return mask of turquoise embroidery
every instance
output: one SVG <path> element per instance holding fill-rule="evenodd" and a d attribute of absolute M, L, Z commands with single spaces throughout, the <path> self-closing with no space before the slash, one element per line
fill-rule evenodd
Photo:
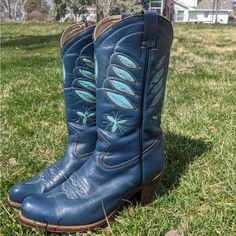
<path fill-rule="evenodd" d="M 79 69 L 79 72 L 84 76 L 87 78 L 91 79 L 95 79 L 95 77 L 94 73 L 88 70 L 84 69 Z"/>
<path fill-rule="evenodd" d="M 120 68 L 121 67 L 113 66 L 112 68 L 115 74 L 119 77 L 127 81 L 131 82 L 135 82 L 134 78 L 133 77 L 130 73 L 125 70 Z"/>
<path fill-rule="evenodd" d="M 137 68 L 137 64 L 131 59 L 128 57 L 121 54 L 117 54 L 117 56 L 120 61 L 123 65 L 132 69 L 136 69 Z"/>
<path fill-rule="evenodd" d="M 98 75 L 98 65 L 96 57 L 95 59 L 95 79 L 97 79 Z"/>
<path fill-rule="evenodd" d="M 155 83 L 152 89 L 151 90 L 151 94 L 154 95 L 157 93 L 158 93 L 158 92 L 163 86 L 163 80 L 158 81 L 156 84 Z"/>
<path fill-rule="evenodd" d="M 129 95 L 135 95 L 131 88 L 129 86 L 122 82 L 117 80 L 111 79 L 109 80 L 112 86 L 117 90 L 121 92 L 125 93 Z"/>
<path fill-rule="evenodd" d="M 96 100 L 95 96 L 88 92 L 80 90 L 75 90 L 75 93 L 83 100 L 90 103 L 95 103 L 96 101 Z"/>
<path fill-rule="evenodd" d="M 78 82 L 81 86 L 82 84 L 82 88 L 83 86 L 84 88 L 92 91 L 96 91 L 96 87 L 92 82 L 84 80 L 78 80 Z"/>
<path fill-rule="evenodd" d="M 160 70 L 160 68 L 164 67 L 166 63 L 167 55 L 163 55 L 165 56 L 161 57 L 161 59 L 160 59 L 158 64 L 156 68 L 156 70 Z"/>
<path fill-rule="evenodd" d="M 130 110 L 135 109 L 134 105 L 132 105 L 130 101 L 122 95 L 120 94 L 108 91 L 105 91 L 105 93 L 108 97 L 113 103 L 121 108 Z"/>
<path fill-rule="evenodd" d="M 64 63 L 62 61 L 62 65 L 63 79 L 64 84 L 65 83 L 66 77 L 66 73 Z"/>
<path fill-rule="evenodd" d="M 167 55 L 165 55 L 161 57 L 157 66 L 156 67 L 156 72 L 151 82 L 151 85 L 150 92 L 153 96 L 151 98 L 151 107 L 153 107 L 157 105 L 159 103 L 163 96 L 165 91 L 164 86 L 166 74 L 166 70 L 167 66 L 166 67 L 167 59 Z"/>
<path fill-rule="evenodd" d="M 111 115 L 106 115 L 105 117 L 106 119 L 105 124 L 107 125 L 107 129 L 108 129 L 113 133 L 117 132 L 118 130 L 121 133 L 126 130 L 126 127 L 123 125 L 129 120 L 127 119 L 122 119 L 121 116 L 117 114 L 113 114 L 113 116 Z"/>
<path fill-rule="evenodd" d="M 164 69 L 166 68 L 163 68 L 158 71 L 157 72 L 154 76 L 153 79 L 152 83 L 156 83 L 157 82 L 163 78 L 166 70 Z"/>
<path fill-rule="evenodd" d="M 86 57 L 82 57 L 82 60 L 88 67 L 95 68 L 95 64 L 93 59 Z"/>
<path fill-rule="evenodd" d="M 151 107 L 153 107 L 157 105 L 162 97 L 164 92 L 164 86 L 156 95 L 153 99 L 151 103 Z"/>
<path fill-rule="evenodd" d="M 89 119 L 94 117 L 95 116 L 95 112 L 90 112 L 87 110 L 84 112 L 78 111 L 77 113 L 80 118 L 81 118 L 82 122 L 83 125 L 87 123 L 89 120 Z"/>

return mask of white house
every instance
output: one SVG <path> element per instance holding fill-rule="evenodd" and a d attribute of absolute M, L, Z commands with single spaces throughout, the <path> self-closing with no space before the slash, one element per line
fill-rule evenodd
<path fill-rule="evenodd" d="M 157 10 L 159 14 L 163 15 L 164 13 L 165 8 L 166 4 L 166 0 L 150 0 L 149 5 L 149 9 L 156 10 Z"/>
<path fill-rule="evenodd" d="M 173 11 L 174 13 L 173 20 L 177 22 L 193 22 L 214 23 L 218 23 L 227 24 L 229 20 L 229 16 L 232 11 L 232 6 L 230 0 L 174 0 Z"/>

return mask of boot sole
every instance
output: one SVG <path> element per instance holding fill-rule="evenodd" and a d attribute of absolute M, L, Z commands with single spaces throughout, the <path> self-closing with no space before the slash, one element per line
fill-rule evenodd
<path fill-rule="evenodd" d="M 13 201 L 11 200 L 10 200 L 9 196 L 8 196 L 6 201 L 9 206 L 14 208 L 18 210 L 22 209 L 21 208 L 21 204 Z"/>
<path fill-rule="evenodd" d="M 22 215 L 22 213 L 19 214 L 19 221 L 25 225 L 34 228 L 43 229 L 50 232 L 59 233 L 67 233 L 84 232 L 95 228 L 100 227 L 107 225 L 108 225 L 108 220 L 114 217 L 122 206 L 124 205 L 126 201 L 121 201 L 116 209 L 108 215 L 103 219 L 94 223 L 91 224 L 74 226 L 58 225 L 48 224 L 33 220 L 26 217 Z M 129 199 L 135 195 L 137 193 L 141 191 L 142 192 L 141 199 L 141 206 L 144 206 L 151 202 L 153 197 L 155 193 L 155 189 L 157 185 L 160 181 L 163 173 L 160 173 L 160 174 L 154 177 L 151 181 L 144 185 L 137 188 L 131 193 L 127 195 L 124 199 Z"/>

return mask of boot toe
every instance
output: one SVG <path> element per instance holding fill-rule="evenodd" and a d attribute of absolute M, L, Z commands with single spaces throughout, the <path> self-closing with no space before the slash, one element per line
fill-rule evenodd
<path fill-rule="evenodd" d="M 9 195 L 9 200 L 17 203 L 21 204 L 24 199 L 24 198 L 28 196 L 28 192 L 27 191 L 24 187 L 23 184 L 18 184 L 14 185 L 10 190 Z"/>
<path fill-rule="evenodd" d="M 55 224 L 58 222 L 57 221 L 54 216 L 54 206 L 53 202 L 49 201 L 45 201 L 44 197 L 41 195 L 34 195 L 36 196 L 31 196 L 26 198 L 23 202 L 21 208 L 21 212 L 23 216 L 31 220 L 36 221 L 43 223 L 50 224 Z"/>

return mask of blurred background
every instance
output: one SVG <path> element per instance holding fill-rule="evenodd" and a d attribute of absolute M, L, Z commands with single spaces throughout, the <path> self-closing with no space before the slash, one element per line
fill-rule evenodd
<path fill-rule="evenodd" d="M 0 164 L 1 168 L 0 179 L 0 218 L 1 224 L 0 235 L 13 236 L 40 236 L 44 235 L 59 236 L 23 226 L 17 220 L 18 212 L 8 207 L 5 200 L 11 186 L 18 182 L 31 177 L 63 155 L 67 136 L 63 95 L 63 84 L 60 51 L 60 39 L 62 31 L 74 22 L 83 22 L 88 19 L 98 20 L 106 16 L 126 12 L 139 12 L 144 8 L 155 9 L 173 22 L 174 36 L 167 82 L 167 90 L 162 119 L 164 134 L 166 164 L 165 172 L 154 202 L 144 209 L 137 205 L 131 205 L 120 212 L 119 216 L 109 222 L 109 227 L 87 232 L 83 236 L 211 236 L 236 236 L 236 212 L 235 203 L 236 177 L 235 173 L 236 161 L 235 155 L 236 131 L 235 127 L 236 57 L 236 0 L 152 0 L 148 1 L 126 0 L 0 0 L 0 16 L 1 20 L 0 39 L 0 97 Z"/>
<path fill-rule="evenodd" d="M 227 24 L 236 21 L 236 0 L 152 0 L 148 1 L 132 0 L 63 0 L 1 0 L 1 8 L 0 13 L 1 21 L 43 21 L 78 22 L 83 21 L 88 17 L 96 19 L 96 18 L 100 19 L 108 15 L 113 15 L 122 12 L 140 12 L 144 7 L 147 8 L 156 10 L 161 14 L 165 16 L 172 21 L 179 22 L 213 23 L 218 23 Z"/>

